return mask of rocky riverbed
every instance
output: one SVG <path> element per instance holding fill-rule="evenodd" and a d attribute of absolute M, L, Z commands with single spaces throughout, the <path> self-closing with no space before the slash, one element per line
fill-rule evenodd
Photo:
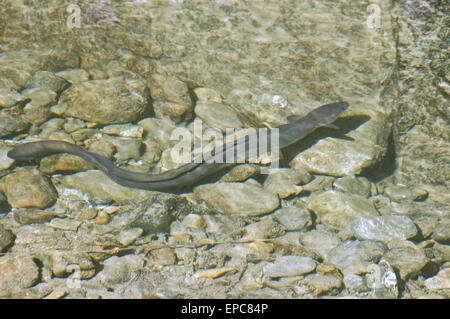
<path fill-rule="evenodd" d="M 449 6 L 441 1 L 361 1 L 356 4 L 343 1 L 185 1 L 50 1 L 8 2 L 0 7 L 0 298 L 39 298 L 450 298 L 450 287 L 449 106 L 448 43 Z M 81 158 L 66 154 L 51 155 L 38 161 L 16 162 L 5 155 L 14 145 L 29 141 L 52 139 L 70 142 L 112 159 L 120 167 L 138 172 L 160 173 L 180 166 L 173 154 L 178 132 L 188 132 L 198 140 L 226 132 L 227 128 L 274 127 L 287 122 L 286 118 L 341 99 L 351 105 L 336 122 L 340 129 L 319 129 L 283 153 L 279 168 L 261 175 L 261 165 L 242 164 L 179 195 L 121 187 Z M 200 119 L 203 125 L 200 133 L 194 128 Z"/>

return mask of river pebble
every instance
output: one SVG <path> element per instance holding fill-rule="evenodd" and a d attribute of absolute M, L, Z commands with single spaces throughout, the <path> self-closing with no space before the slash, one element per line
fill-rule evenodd
<path fill-rule="evenodd" d="M 139 120 L 145 116 L 150 110 L 149 96 L 144 82 L 137 80 L 125 80 L 121 78 L 113 78 L 105 80 L 93 80 L 75 84 L 62 93 L 59 102 L 60 106 L 64 108 L 64 115 L 102 124 L 122 123 Z M 92 105 L 96 106 L 94 109 Z"/>
<path fill-rule="evenodd" d="M 342 191 L 353 194 L 360 195 L 367 198 L 371 194 L 371 190 L 372 186 L 368 179 L 364 177 L 345 176 L 341 178 L 336 179 L 333 184 L 333 187 Z"/>
<path fill-rule="evenodd" d="M 87 123 L 84 121 L 76 118 L 68 117 L 65 122 L 63 126 L 65 132 L 70 133 L 74 132 L 78 130 L 86 127 Z"/>
<path fill-rule="evenodd" d="M 324 227 L 322 227 L 317 229 L 301 234 L 300 239 L 301 244 L 306 248 L 312 250 L 324 259 L 329 251 L 334 248 L 341 244 L 342 241 L 336 233 Z"/>
<path fill-rule="evenodd" d="M 50 211 L 36 208 L 17 208 L 15 209 L 14 210 L 14 220 L 20 224 L 24 225 L 28 224 L 37 223 L 44 223 L 49 221 L 54 217 L 54 213 Z"/>
<path fill-rule="evenodd" d="M 64 78 L 54 74 L 54 73 L 46 71 L 39 71 L 35 72 L 28 82 L 27 85 L 28 88 L 38 88 L 50 90 L 56 92 L 60 92 L 66 88 L 69 84 Z"/>
<path fill-rule="evenodd" d="M 266 214 L 271 212 L 278 208 L 280 204 L 278 196 L 266 190 L 262 187 L 257 185 L 251 185 L 247 183 L 219 183 L 215 184 L 207 184 L 195 187 L 194 189 L 194 193 L 196 197 L 207 202 L 209 205 L 226 214 L 245 216 L 256 216 Z"/>
<path fill-rule="evenodd" d="M 128 281 L 132 278 L 136 271 L 142 268 L 144 265 L 145 260 L 142 256 L 126 255 L 127 256 L 120 257 L 114 256 L 109 258 L 103 262 L 103 270 L 96 275 L 95 279 L 107 285 L 112 285 Z"/>
<path fill-rule="evenodd" d="M 119 242 L 124 246 L 127 246 L 131 244 L 138 238 L 143 234 L 143 230 L 141 228 L 137 227 L 133 227 L 131 228 L 125 229 L 121 231 L 120 232 L 116 237 Z"/>
<path fill-rule="evenodd" d="M 50 270 L 54 276 L 59 277 L 67 277 L 71 274 L 75 272 L 79 279 L 86 279 L 90 278 L 94 276 L 96 272 L 96 267 L 89 254 L 82 252 L 51 251 L 47 252 L 41 252 L 36 255 L 36 258 L 41 261 L 44 266 Z"/>
<path fill-rule="evenodd" d="M 311 289 L 314 296 L 317 296 L 326 293 L 330 295 L 337 295 L 343 287 L 343 283 L 341 279 L 337 276 L 333 274 L 328 274 L 314 273 L 316 274 L 311 274 L 307 276 L 303 282 L 307 284 Z"/>
<path fill-rule="evenodd" d="M 138 122 L 138 125 L 142 127 L 147 138 L 155 141 L 159 144 L 162 149 L 175 145 L 178 141 L 171 140 L 172 131 L 176 128 L 175 124 L 171 121 L 167 119 L 146 118 Z"/>
<path fill-rule="evenodd" d="M 368 288 L 365 280 L 364 277 L 356 274 L 349 273 L 344 275 L 343 280 L 344 284 L 347 289 L 351 291 L 362 292 L 369 290 L 369 288 Z"/>
<path fill-rule="evenodd" d="M 206 88 L 201 87 L 193 89 L 196 96 L 199 100 L 210 101 L 218 103 L 222 103 L 222 99 L 219 93 L 215 90 L 211 88 Z"/>
<path fill-rule="evenodd" d="M 244 233 L 243 240 L 256 240 L 261 239 L 274 238 L 278 237 L 284 233 L 283 228 L 280 224 L 274 221 L 272 216 L 268 216 L 261 219 L 260 221 L 250 224 L 244 228 Z"/>
<path fill-rule="evenodd" d="M 107 134 L 112 135 L 114 135 L 124 137 L 141 138 L 143 135 L 143 128 L 140 126 L 132 124 L 116 124 L 112 125 L 108 125 L 104 127 L 103 127 L 102 131 Z"/>
<path fill-rule="evenodd" d="M 406 200 L 422 201 L 428 196 L 428 192 L 423 189 L 415 187 L 407 187 L 403 186 L 391 185 L 392 186 L 385 187 L 383 191 L 385 195 L 389 197 L 392 201 L 399 202 Z"/>
<path fill-rule="evenodd" d="M 29 127 L 29 123 L 22 118 L 21 117 L 13 116 L 7 116 L 9 115 L 1 116 L 0 114 L 0 138 L 6 137 L 20 133 L 27 129 Z"/>
<path fill-rule="evenodd" d="M 13 243 L 14 239 L 14 236 L 11 230 L 7 228 L 2 224 L 0 222 L 0 253 Z"/>
<path fill-rule="evenodd" d="M 289 207 L 281 208 L 274 212 L 273 217 L 277 221 L 284 227 L 289 231 L 298 230 L 305 230 L 312 226 L 312 222 L 311 213 L 305 208 L 300 207 L 296 206 L 291 206 Z"/>
<path fill-rule="evenodd" d="M 172 265 L 176 263 L 176 256 L 173 249 L 169 248 L 162 248 L 160 249 L 150 250 L 151 262 L 158 267 L 166 266 L 168 265 Z"/>
<path fill-rule="evenodd" d="M 44 107 L 49 105 L 54 104 L 57 102 L 57 93 L 54 91 L 48 89 L 40 88 L 35 88 L 31 89 L 27 89 L 22 91 L 22 94 L 31 100 L 25 107 L 24 110 L 27 111 L 27 108 L 37 108 Z M 42 123 L 45 122 L 44 120 Z"/>
<path fill-rule="evenodd" d="M 206 225 L 205 226 L 205 222 L 203 216 L 196 214 L 190 214 L 183 218 L 182 224 L 187 227 L 197 229 L 204 230 Z"/>
<path fill-rule="evenodd" d="M 75 69 L 67 69 L 56 73 L 56 75 L 64 79 L 73 84 L 84 82 L 89 80 L 89 75 L 85 70 L 77 68 L 73 68 Z"/>
<path fill-rule="evenodd" d="M 441 292 L 443 292 L 447 297 L 448 298 L 450 294 L 450 268 L 448 267 L 439 271 L 436 275 L 425 280 L 424 283 L 427 289 L 434 291 Z"/>
<path fill-rule="evenodd" d="M 208 127 L 215 128 L 225 132 L 227 128 L 240 128 L 244 125 L 242 123 L 233 109 L 227 105 L 219 103 L 208 101 L 204 101 L 200 100 L 196 102 L 195 110 L 195 114 L 202 120 L 203 120 Z"/>
<path fill-rule="evenodd" d="M 13 164 L 14 160 L 8 157 L 7 155 L 8 151 L 12 149 L 12 148 L 3 143 L 0 142 L 0 171 L 7 169 Z"/>
<path fill-rule="evenodd" d="M 326 253 L 326 261 L 335 265 L 342 271 L 344 275 L 349 273 L 358 274 L 364 273 L 367 271 L 369 263 L 377 262 L 383 255 L 387 248 L 382 242 L 372 241 L 357 241 L 359 240 L 351 241 L 351 240 L 340 244 Z"/>
<path fill-rule="evenodd" d="M 105 235 L 98 235 L 87 233 L 78 233 L 71 231 L 58 230 L 44 225 L 34 224 L 36 225 L 23 225 L 16 233 L 16 238 L 14 244 L 11 248 L 11 252 L 25 252 L 29 254 L 40 252 L 42 251 L 57 250 L 67 251 L 92 252 L 100 251 L 106 249 L 111 249 L 121 245 L 115 239 Z M 104 254 L 96 255 L 93 252 L 90 257 L 95 258 L 104 259 L 105 255 Z"/>
<path fill-rule="evenodd" d="M 104 225 L 110 222 L 110 217 L 108 213 L 104 211 L 100 211 L 97 215 L 95 219 L 94 220 L 95 223 L 99 225 Z"/>
<path fill-rule="evenodd" d="M 148 80 L 147 84 L 150 90 L 151 97 L 154 102 L 154 110 L 156 117 L 161 118 L 167 115 L 172 121 L 179 122 L 191 118 L 193 111 L 193 102 L 190 96 L 189 90 L 186 84 L 175 77 L 156 73 L 153 73 Z"/>
<path fill-rule="evenodd" d="M 0 76 L 0 88 L 3 89 L 13 89 L 17 91 L 20 91 L 21 87 L 14 83 L 10 78 L 2 76 Z"/>
<path fill-rule="evenodd" d="M 50 221 L 49 225 L 54 228 L 56 229 L 69 230 L 76 231 L 81 224 L 81 221 L 73 219 L 67 218 L 55 218 Z"/>
<path fill-rule="evenodd" d="M 419 229 L 423 238 L 429 238 L 435 230 L 436 226 L 437 226 L 439 221 L 439 217 L 432 213 L 419 212 L 408 215 L 411 219 L 417 226 Z"/>
<path fill-rule="evenodd" d="M 433 235 L 433 239 L 440 243 L 449 245 L 450 243 L 450 215 L 449 215 L 442 218 L 441 219 L 439 223 L 434 230 Z"/>
<path fill-rule="evenodd" d="M 17 208 L 22 207 L 29 207 L 44 208 L 54 204 L 57 198 L 57 192 L 50 180 L 46 177 L 36 168 L 27 168 L 17 168 L 13 173 L 9 174 L 1 180 L 2 182 L 4 192 L 10 205 Z"/>
<path fill-rule="evenodd" d="M 401 239 L 408 239 L 417 235 L 417 227 L 407 216 L 399 215 L 386 215 L 388 216 L 372 217 L 374 218 L 366 217 L 358 217 L 353 220 L 351 227 L 353 233 L 355 237 L 361 240 L 378 240 L 386 243 L 394 238 Z"/>
<path fill-rule="evenodd" d="M 36 49 L 27 49 L 13 50 L 5 52 L 0 63 L 0 73 L 6 75 L 14 81 L 18 85 L 25 88 L 32 75 L 41 70 L 55 72 L 70 68 L 74 68 L 78 67 L 80 63 L 80 59 L 78 55 L 68 50 L 64 49 L 55 48 Z"/>
<path fill-rule="evenodd" d="M 393 248 L 385 253 L 384 257 L 399 273 L 400 277 L 404 280 L 411 277 L 418 275 L 427 263 L 428 261 L 422 249 L 418 248 L 406 247 L 401 247 L 397 248 Z"/>
<path fill-rule="evenodd" d="M 270 191 L 278 194 L 280 198 L 284 198 L 288 197 L 292 195 L 296 195 L 300 194 L 303 189 L 300 185 L 306 184 L 310 182 L 312 178 L 310 174 L 306 170 L 298 169 L 285 169 L 281 168 L 272 171 L 267 177 L 264 183 L 264 188 Z"/>
<path fill-rule="evenodd" d="M 0 88 L 0 108 L 5 108 L 10 107 L 18 103 L 20 103 L 24 102 L 29 99 L 28 98 L 19 93 L 15 90 L 10 88 Z"/>
<path fill-rule="evenodd" d="M 50 119 L 41 125 L 39 126 L 40 130 L 39 137 L 42 139 L 48 139 L 49 136 L 53 133 L 57 131 L 61 131 L 62 128 L 64 123 L 65 123 L 64 119 L 60 118 L 52 118 L 54 119 Z"/>
<path fill-rule="evenodd" d="M 5 297 L 9 296 L 13 293 L 25 288 L 32 286 L 39 278 L 39 271 L 38 267 L 30 256 L 17 255 L 19 256 L 8 256 L 0 257 L 0 297 Z"/>
<path fill-rule="evenodd" d="M 368 268 L 367 267 L 368 272 L 366 275 L 366 282 L 368 286 L 371 290 L 373 296 L 380 299 L 394 299 L 398 298 L 399 291 L 398 288 L 398 280 L 397 275 L 392 267 L 387 260 L 383 258 L 376 264 L 370 264 Z"/>
<path fill-rule="evenodd" d="M 336 228 L 339 229 L 343 229 L 353 221 L 357 217 L 376 217 L 379 215 L 371 201 L 359 195 L 344 193 L 332 190 L 318 194 L 314 194 L 309 198 L 308 207 L 318 217 L 318 221 Z"/>
<path fill-rule="evenodd" d="M 238 165 L 233 167 L 225 174 L 221 177 L 219 181 L 222 182 L 235 182 L 244 181 L 260 173 L 260 168 L 258 165 L 250 164 L 244 164 L 242 165 Z"/>
<path fill-rule="evenodd" d="M 171 224 L 179 216 L 184 216 L 190 213 L 199 211 L 199 209 L 194 206 L 183 197 L 171 194 L 159 193 L 147 193 L 147 196 L 142 200 L 130 203 L 129 206 L 125 207 L 119 212 L 116 213 L 109 224 L 116 229 L 124 229 L 127 227 L 138 227 L 142 229 L 145 234 L 156 232 L 163 232 L 168 231 Z"/>
<path fill-rule="evenodd" d="M 81 172 L 70 175 L 58 177 L 61 182 L 68 187 L 75 188 L 92 195 L 99 199 L 107 202 L 110 201 L 121 203 L 128 201 L 137 201 L 148 196 L 149 192 L 144 190 L 134 189 L 122 186 L 114 182 L 103 173 L 96 170 L 91 170 L 89 171 Z"/>
<path fill-rule="evenodd" d="M 116 150 L 115 147 L 110 139 L 105 138 L 101 138 L 99 139 L 93 140 L 88 146 L 89 151 L 106 157 L 111 159 Z"/>
<path fill-rule="evenodd" d="M 311 257 L 299 256 L 279 256 L 273 263 L 269 263 L 264 267 L 264 271 L 265 275 L 271 278 L 276 278 L 292 276 L 298 276 L 307 273 L 312 272 L 316 267 L 316 263 Z"/>

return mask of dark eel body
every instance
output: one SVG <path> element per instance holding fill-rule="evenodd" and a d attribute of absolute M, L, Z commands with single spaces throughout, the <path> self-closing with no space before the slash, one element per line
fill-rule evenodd
<path fill-rule="evenodd" d="M 200 162 L 193 161 L 178 168 L 159 174 L 147 174 L 128 171 L 115 166 L 111 160 L 103 156 L 89 152 L 76 145 L 62 141 L 49 140 L 24 143 L 17 146 L 8 152 L 8 157 L 18 160 L 31 160 L 58 153 L 67 153 L 78 156 L 94 165 L 117 183 L 128 187 L 159 191 L 172 191 L 191 186 L 208 176 L 213 174 L 226 167 L 237 163 L 223 163 L 224 152 L 230 151 L 235 152 L 239 144 L 244 143 L 247 150 L 249 138 L 244 137 L 232 143 L 225 144 L 223 150 L 203 154 L 204 161 Z M 303 117 L 296 115 L 288 117 L 289 123 L 277 127 L 279 135 L 279 148 L 281 149 L 297 142 L 317 128 L 323 126 L 334 127 L 332 124 L 349 105 L 345 102 L 336 102 L 318 107 Z M 267 139 L 270 140 L 272 130 L 268 130 Z"/>

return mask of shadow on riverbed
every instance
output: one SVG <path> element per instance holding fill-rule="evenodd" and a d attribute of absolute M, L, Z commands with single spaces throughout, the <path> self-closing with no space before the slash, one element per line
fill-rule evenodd
<path fill-rule="evenodd" d="M 339 118 L 333 123 L 339 127 L 339 129 L 330 128 L 326 127 L 321 127 L 317 129 L 306 137 L 297 143 L 288 147 L 282 151 L 283 153 L 283 158 L 280 165 L 288 167 L 288 163 L 298 154 L 306 150 L 318 142 L 322 139 L 327 137 L 331 137 L 339 139 L 343 139 L 353 141 L 354 139 L 346 135 L 349 132 L 356 129 L 369 120 L 371 118 L 368 116 L 355 116 L 351 117 Z"/>

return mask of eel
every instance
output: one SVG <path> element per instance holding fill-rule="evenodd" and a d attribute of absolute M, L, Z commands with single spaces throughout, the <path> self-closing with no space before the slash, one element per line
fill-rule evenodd
<path fill-rule="evenodd" d="M 234 152 L 240 147 L 244 146 L 246 150 L 249 146 L 250 136 L 245 136 L 225 145 L 222 147 L 204 154 L 202 161 L 193 161 L 178 168 L 159 174 L 148 174 L 129 171 L 115 166 L 111 160 L 103 156 L 89 152 L 77 145 L 62 141 L 48 140 L 23 143 L 16 146 L 6 154 L 9 157 L 16 160 L 31 160 L 38 159 L 51 154 L 66 153 L 79 156 L 99 169 L 115 182 L 127 187 L 166 192 L 175 192 L 183 188 L 192 186 L 208 176 L 237 163 L 223 163 L 224 154 L 229 151 Z M 304 116 L 292 115 L 288 117 L 288 123 L 277 127 L 279 136 L 278 145 L 280 149 L 284 148 L 297 142 L 319 127 L 326 127 L 339 128 L 332 123 L 348 108 L 348 102 L 337 102 L 318 107 Z M 273 130 L 268 130 L 266 139 L 270 140 Z M 254 133 L 258 139 L 259 133 Z"/>

